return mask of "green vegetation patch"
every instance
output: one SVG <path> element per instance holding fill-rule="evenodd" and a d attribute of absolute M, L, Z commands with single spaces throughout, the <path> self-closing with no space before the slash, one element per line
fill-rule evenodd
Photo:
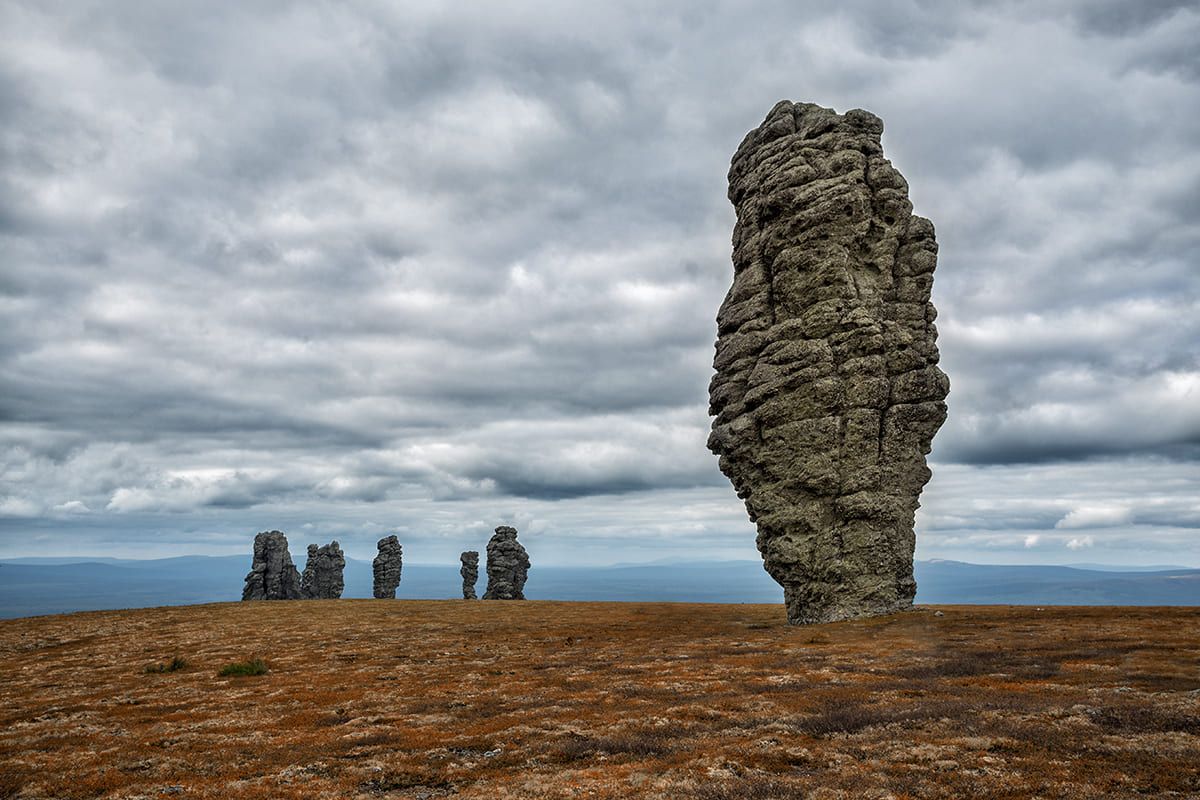
<path fill-rule="evenodd" d="M 266 674 L 269 670 L 267 664 L 260 658 L 255 658 L 251 660 L 229 664 L 222 667 L 218 674 L 223 677 L 234 676 L 253 676 Z"/>

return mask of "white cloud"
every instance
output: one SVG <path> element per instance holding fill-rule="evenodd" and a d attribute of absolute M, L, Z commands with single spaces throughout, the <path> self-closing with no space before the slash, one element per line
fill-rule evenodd
<path fill-rule="evenodd" d="M 121 487 L 115 491 L 106 506 L 106 510 L 122 513 L 141 511 L 176 510 L 185 510 L 194 506 L 190 504 L 170 504 L 150 490 L 142 488 Z"/>
<path fill-rule="evenodd" d="M 1091 535 L 1086 535 L 1081 537 L 1074 537 L 1067 541 L 1066 545 L 1067 549 L 1076 550 L 1093 547 L 1095 541 Z"/>
<path fill-rule="evenodd" d="M 54 506 L 53 510 L 60 513 L 67 514 L 86 514 L 92 511 L 84 502 L 77 500 L 72 500 Z"/>
<path fill-rule="evenodd" d="M 1113 505 L 1107 506 L 1084 506 L 1073 509 L 1054 525 L 1057 529 L 1074 529 L 1103 528 L 1127 525 L 1133 520 L 1133 511 L 1130 507 Z"/>
<path fill-rule="evenodd" d="M 0 499 L 0 517 L 31 518 L 38 516 L 42 511 L 42 507 L 34 501 L 24 498 L 11 496 Z"/>

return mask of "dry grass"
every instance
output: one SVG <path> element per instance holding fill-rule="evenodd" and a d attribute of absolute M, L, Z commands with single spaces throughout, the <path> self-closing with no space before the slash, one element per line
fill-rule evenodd
<path fill-rule="evenodd" d="M 923 611 L 811 628 L 788 628 L 781 607 L 745 605 L 347 601 L 221 604 L 0 621 L 0 798 L 527 798 L 855 798 L 1200 797 L 1200 613 L 1196 609 L 943 607 L 942 618 Z M 249 654 L 263 654 L 271 670 L 254 678 L 218 676 L 220 668 Z M 182 653 L 187 662 L 173 669 L 172 655 Z"/>

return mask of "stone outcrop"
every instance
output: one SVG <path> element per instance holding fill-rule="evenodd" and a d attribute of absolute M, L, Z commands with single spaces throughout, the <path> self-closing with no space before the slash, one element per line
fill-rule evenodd
<path fill-rule="evenodd" d="M 289 553 L 286 536 L 280 530 L 257 533 L 254 541 L 252 569 L 246 577 L 242 600 L 284 600 L 301 598 L 301 579 Z"/>
<path fill-rule="evenodd" d="M 934 307 L 929 301 L 937 250 L 932 223 L 913 214 L 906 181 L 882 154 L 882 120 L 861 109 L 841 115 L 820 106 L 786 102 L 777 103 L 760 127 L 748 133 L 734 156 L 729 173 L 729 197 L 738 215 L 733 237 L 734 281 L 719 311 L 714 376 L 710 386 L 710 412 L 715 418 L 709 444 L 758 527 L 757 543 L 767 572 L 783 586 L 789 621 L 794 624 L 823 622 L 890 612 L 910 606 L 913 596 L 914 515 L 921 490 L 931 476 L 925 460 L 935 434 L 946 418 L 947 377 L 938 369 Z"/>
<path fill-rule="evenodd" d="M 526 549 L 517 541 L 517 529 L 507 526 L 499 526 L 486 547 L 487 558 L 486 569 L 488 581 L 483 599 L 506 600 L 524 600 L 523 588 L 526 583 L 530 562 Z"/>
<path fill-rule="evenodd" d="M 344 578 L 345 556 L 338 543 L 335 539 L 330 544 L 319 547 L 315 543 L 308 546 L 306 566 L 301 576 L 301 594 L 306 599 L 339 599 L 344 589 Z"/>
<path fill-rule="evenodd" d="M 391 535 L 381 539 L 377 542 L 378 554 L 373 562 L 373 573 L 374 579 L 373 592 L 374 598 L 385 599 L 394 599 L 396 590 L 401 580 L 402 564 L 402 547 L 395 535 Z"/>
<path fill-rule="evenodd" d="M 464 599 L 472 600 L 477 599 L 476 589 L 475 588 L 478 578 L 479 551 L 463 551 L 460 556 L 460 574 L 462 578 L 462 590 Z"/>

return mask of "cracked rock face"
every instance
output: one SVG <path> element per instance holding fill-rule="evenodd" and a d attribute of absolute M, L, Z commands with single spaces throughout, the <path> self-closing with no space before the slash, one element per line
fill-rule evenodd
<path fill-rule="evenodd" d="M 252 568 L 245 581 L 242 600 L 275 600 L 298 599 L 302 597 L 300 575 L 290 556 L 286 536 L 280 531 L 259 532 L 254 539 Z"/>
<path fill-rule="evenodd" d="M 463 598 L 468 600 L 477 599 L 475 586 L 478 579 L 479 551 L 465 551 L 460 554 L 462 585 Z"/>
<path fill-rule="evenodd" d="M 746 135 L 729 170 L 729 197 L 738 215 L 733 237 L 734 280 L 719 312 L 714 375 L 710 387 L 710 412 L 715 418 L 709 444 L 758 528 L 757 544 L 768 573 L 783 586 L 789 623 L 817 623 L 891 612 L 910 606 L 915 592 L 912 563 L 915 540 L 913 526 L 919 494 L 931 475 L 924 459 L 946 415 L 947 378 L 939 369 L 931 290 L 937 250 L 932 223 L 911 213 L 907 182 L 882 154 L 880 118 L 859 109 L 840 115 L 819 105 L 777 103 L 761 126 Z"/>
<path fill-rule="evenodd" d="M 526 583 L 530 562 L 527 552 L 517 540 L 517 530 L 508 526 L 500 526 L 495 529 L 494 535 L 486 547 L 487 559 L 486 569 L 488 581 L 483 599 L 508 600 L 524 600 L 523 588 Z"/>
<path fill-rule="evenodd" d="M 396 590 L 401 580 L 402 564 L 402 547 L 395 535 L 391 535 L 377 541 L 378 554 L 373 561 L 373 596 L 378 599 L 394 599 Z"/>
<path fill-rule="evenodd" d="M 319 547 L 315 543 L 308 546 L 306 565 L 301 577 L 301 593 L 305 599 L 337 599 L 341 597 L 344 587 L 344 578 L 345 556 L 338 543 L 335 539 L 330 544 Z"/>

